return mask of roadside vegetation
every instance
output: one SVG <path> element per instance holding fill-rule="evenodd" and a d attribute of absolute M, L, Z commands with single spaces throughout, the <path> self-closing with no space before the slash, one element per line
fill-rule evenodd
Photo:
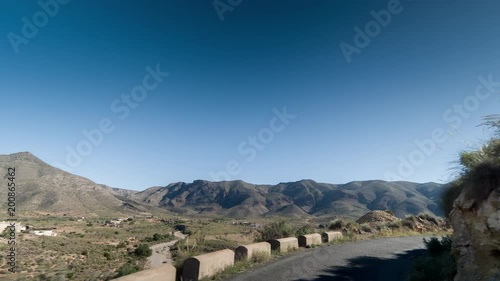
<path fill-rule="evenodd" d="M 456 263 L 451 251 L 452 240 L 450 236 L 441 237 L 441 240 L 435 237 L 430 238 L 430 240 L 423 239 L 428 253 L 425 256 L 416 258 L 409 276 L 409 281 L 453 281 L 456 274 Z"/>
<path fill-rule="evenodd" d="M 207 240 L 195 234 L 187 240 L 180 240 L 172 250 L 179 276 L 181 276 L 183 263 L 187 258 L 205 253 L 226 249 L 233 249 L 242 244 L 247 244 L 288 237 L 297 237 L 301 235 L 312 233 L 321 233 L 327 231 L 341 231 L 344 237 L 329 244 L 323 244 L 316 247 L 380 237 L 427 235 L 449 235 L 451 231 L 443 219 L 424 213 L 414 216 L 408 216 L 403 219 L 396 218 L 391 211 L 375 211 L 363 216 L 366 221 L 361 223 L 347 218 L 339 218 L 318 224 L 307 221 L 288 220 L 284 219 L 270 220 L 261 228 L 252 231 L 253 240 L 243 243 L 224 239 L 224 235 L 217 236 L 218 240 Z M 264 263 L 298 251 L 305 251 L 304 247 L 284 254 L 273 251 L 271 257 L 257 256 L 250 260 L 241 261 L 226 269 L 215 276 L 202 280 L 220 280 L 245 271 Z"/>
<path fill-rule="evenodd" d="M 151 253 L 150 246 L 174 240 L 173 231 L 181 226 L 184 233 L 190 234 L 187 238 L 176 243 L 171 249 L 174 264 L 181 274 L 183 261 L 192 256 L 224 249 L 233 249 L 237 246 L 272 239 L 326 231 L 341 231 L 345 237 L 337 243 L 382 236 L 417 235 L 428 231 L 447 232 L 439 219 L 422 214 L 393 222 L 371 222 L 361 223 L 345 218 L 332 219 L 328 221 L 272 219 L 263 218 L 250 222 L 239 220 L 205 218 L 180 220 L 174 219 L 136 219 L 126 220 L 118 227 L 104 226 L 111 218 L 92 218 L 78 221 L 76 218 L 47 216 L 34 218 L 26 218 L 22 220 L 23 224 L 41 228 L 53 228 L 58 235 L 54 237 L 37 236 L 26 233 L 19 233 L 18 264 L 19 274 L 14 275 L 6 274 L 5 257 L 0 257 L 0 276 L 6 281 L 19 280 L 108 280 L 143 270 L 147 258 Z M 268 258 L 257 256 L 251 260 L 237 263 L 226 271 L 220 273 L 218 279 L 242 271 L 268 261 Z M 5 253 L 7 245 L 0 243 L 0 252 Z M 283 255 L 275 253 L 269 259 L 275 259 Z"/>
<path fill-rule="evenodd" d="M 453 209 L 453 205 L 456 199 L 463 193 L 466 200 L 473 200 L 476 206 L 482 203 L 493 190 L 500 185 L 500 115 L 492 115 L 485 118 L 483 125 L 494 131 L 494 136 L 478 149 L 469 151 L 463 151 L 459 153 L 458 167 L 459 171 L 457 178 L 451 182 L 445 191 L 442 195 L 441 206 L 447 218 Z M 453 280 L 456 274 L 457 267 L 455 258 L 452 253 L 452 237 L 446 236 L 440 239 L 432 238 L 428 241 L 424 241 L 427 249 L 427 255 L 424 257 L 419 257 L 415 262 L 409 276 L 409 281 L 444 281 Z"/>
<path fill-rule="evenodd" d="M 442 208 L 448 216 L 453 207 L 453 203 L 463 191 L 467 199 L 473 199 L 478 205 L 482 202 L 496 186 L 500 185 L 500 115 L 493 115 L 486 118 L 483 125 L 494 131 L 494 136 L 478 149 L 470 151 L 462 151 L 459 155 L 458 165 L 459 171 L 458 177 L 450 183 L 449 187 L 443 195 L 442 200 Z"/>
<path fill-rule="evenodd" d="M 299 237 L 297 236 L 313 233 L 315 232 L 315 227 L 309 224 L 299 225 L 295 225 L 283 219 L 278 220 L 265 225 L 263 229 L 259 230 L 258 238 L 256 242 L 268 241 L 274 239 L 289 237 Z"/>
<path fill-rule="evenodd" d="M 40 228 L 53 228 L 57 235 L 53 237 L 41 236 L 25 233 L 17 233 L 18 244 L 17 251 L 17 269 L 19 273 L 9 275 L 6 269 L 4 256 L 0 256 L 0 279 L 5 280 L 107 280 L 142 270 L 147 257 L 151 255 L 150 245 L 173 240 L 173 236 L 169 235 L 173 230 L 172 226 L 159 222 L 141 219 L 126 221 L 118 227 L 105 226 L 106 218 L 93 218 L 79 221 L 75 218 L 65 217 L 61 218 L 46 216 L 47 217 L 29 218 L 21 219 L 23 225 L 29 225 Z M 6 244 L 0 243 L 0 253 L 6 253 Z"/>
<path fill-rule="evenodd" d="M 262 218 L 255 219 L 250 222 L 223 218 L 176 219 L 172 218 L 156 219 L 127 219 L 118 227 L 104 226 L 113 218 L 88 218 L 81 220 L 76 218 L 47 216 L 34 218 L 23 218 L 23 225 L 30 225 L 40 228 L 54 228 L 58 235 L 54 237 L 45 237 L 22 233 L 17 236 L 21 243 L 18 250 L 18 268 L 21 273 L 7 276 L 5 267 L 0 267 L 1 280 L 108 280 L 143 270 L 147 258 L 151 253 L 150 246 L 174 240 L 172 233 L 177 229 L 188 235 L 186 239 L 178 241 L 171 249 L 174 264 L 182 275 L 182 264 L 187 258 L 205 253 L 226 249 L 233 249 L 239 245 L 274 239 L 328 231 L 341 231 L 344 238 L 332 243 L 339 243 L 379 237 L 421 235 L 446 235 L 451 232 L 443 220 L 428 214 L 421 214 L 400 219 L 395 217 L 390 210 L 374 212 L 357 221 L 343 217 L 335 217 L 327 219 L 308 218 L 302 219 L 284 219 Z M 246 270 L 282 256 L 278 253 L 273 253 L 272 257 L 256 256 L 250 260 L 237 263 L 212 279 L 217 280 Z M 5 244 L 0 243 L 0 251 L 5 253 Z M 0 264 L 5 264 L 5 257 L 0 257 Z"/>

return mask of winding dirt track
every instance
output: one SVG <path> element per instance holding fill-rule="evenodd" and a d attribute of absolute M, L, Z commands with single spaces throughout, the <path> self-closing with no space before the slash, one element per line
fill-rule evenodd
<path fill-rule="evenodd" d="M 185 239 L 186 236 L 179 232 L 174 232 L 174 236 L 179 239 L 168 242 L 164 243 L 156 244 L 150 247 L 152 251 L 152 255 L 148 258 L 144 269 L 152 269 L 160 266 L 165 263 L 169 264 L 173 264 L 173 262 L 170 251 L 170 247 L 171 247 L 180 239 Z"/>

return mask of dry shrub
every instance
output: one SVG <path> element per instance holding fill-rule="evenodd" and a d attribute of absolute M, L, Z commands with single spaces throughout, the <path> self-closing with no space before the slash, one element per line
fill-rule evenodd
<path fill-rule="evenodd" d="M 465 199 L 473 201 L 472 208 L 474 209 L 487 199 L 491 192 L 500 187 L 500 139 L 497 137 L 489 141 L 479 150 L 460 153 L 460 159 L 459 163 L 462 170 L 460 176 L 448 186 L 442 196 L 441 205 L 447 217 L 453 208 L 453 203 L 463 191 Z M 497 120 L 493 127 L 500 132 L 500 120 Z"/>

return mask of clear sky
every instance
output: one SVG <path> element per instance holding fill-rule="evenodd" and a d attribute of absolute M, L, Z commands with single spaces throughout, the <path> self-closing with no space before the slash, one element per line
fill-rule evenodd
<path fill-rule="evenodd" d="M 0 1 L 0 95 L 1 99 L 0 154 L 29 151 L 51 165 L 114 187 L 138 189 L 180 181 L 231 179 L 270 184 L 307 178 L 322 182 L 343 183 L 355 180 L 396 179 L 420 182 L 447 182 L 453 175 L 453 167 L 459 151 L 479 144 L 489 136 L 478 125 L 484 115 L 499 113 L 500 93 L 500 2 L 496 1 L 385 1 L 283 1 L 244 0 L 196 1 L 43 0 L 39 1 Z"/>

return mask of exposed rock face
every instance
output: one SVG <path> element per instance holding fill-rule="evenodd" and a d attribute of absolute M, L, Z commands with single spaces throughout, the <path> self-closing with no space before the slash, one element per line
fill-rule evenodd
<path fill-rule="evenodd" d="M 500 280 L 500 185 L 491 191 L 486 199 L 481 201 L 467 198 L 466 192 L 462 192 L 455 202 L 453 211 L 451 213 L 451 222 L 454 229 L 453 248 L 454 254 L 457 260 L 457 275 L 454 281 L 496 281 Z"/>

